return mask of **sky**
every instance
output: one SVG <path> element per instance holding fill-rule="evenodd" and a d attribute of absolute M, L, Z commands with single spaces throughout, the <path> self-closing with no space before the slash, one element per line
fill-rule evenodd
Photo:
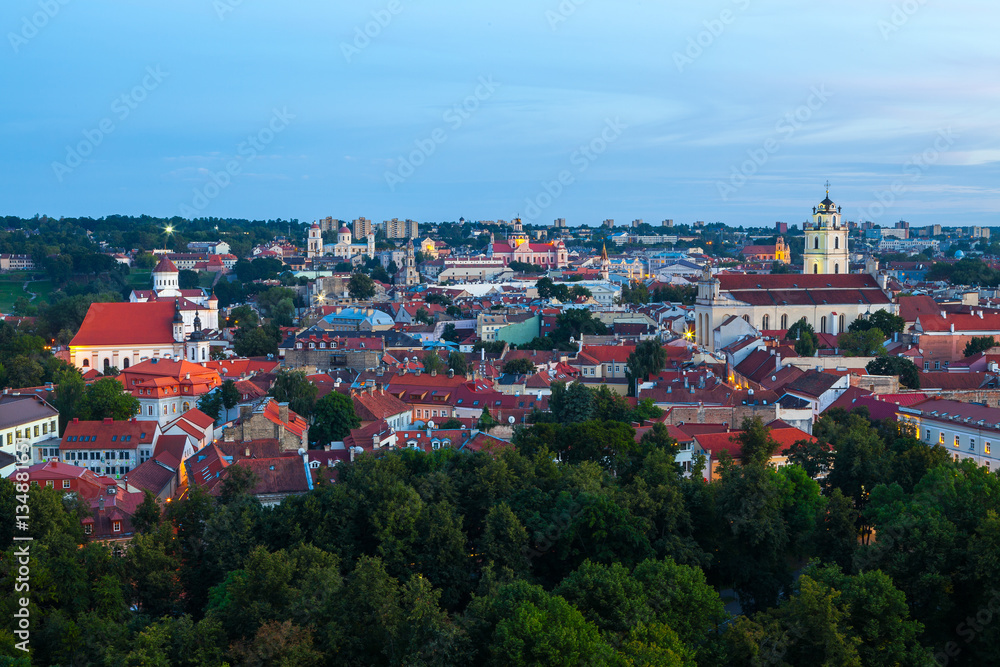
<path fill-rule="evenodd" d="M 700 220 L 750 227 L 805 221 L 824 194 L 824 182 L 848 219 L 892 223 L 1000 226 L 1000 43 L 995 33 L 1000 7 L 994 0 L 842 0 L 831 4 L 783 0 L 505 0 L 501 2 L 382 0 L 268 2 L 264 0 L 5 0 L 0 9 L 0 215 L 99 216 L 114 214 L 265 219 L 410 218 L 422 221 L 521 219 L 533 223 L 599 224 L 602 220 L 688 223 Z"/>

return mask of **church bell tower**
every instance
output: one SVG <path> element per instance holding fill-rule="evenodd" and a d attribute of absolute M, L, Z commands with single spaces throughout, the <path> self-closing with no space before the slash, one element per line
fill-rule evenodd
<path fill-rule="evenodd" d="M 849 273 L 848 229 L 841 215 L 841 210 L 829 197 L 829 183 L 827 183 L 826 198 L 813 211 L 813 220 L 804 224 L 805 238 L 805 246 L 803 254 L 803 274 L 836 274 Z"/>

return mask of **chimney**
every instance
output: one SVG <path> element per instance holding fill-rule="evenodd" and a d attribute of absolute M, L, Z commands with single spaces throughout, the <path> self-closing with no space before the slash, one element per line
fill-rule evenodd
<path fill-rule="evenodd" d="M 105 424 L 109 424 L 113 423 L 113 419 L 109 417 L 105 417 L 103 420 L 104 425 Z"/>
<path fill-rule="evenodd" d="M 101 493 L 98 500 L 98 512 L 99 516 L 103 516 L 105 508 L 105 502 L 104 495 L 105 494 Z"/>
<path fill-rule="evenodd" d="M 239 418 L 241 422 L 250 418 L 252 413 L 252 407 L 248 405 L 242 405 L 241 404 Z"/>
<path fill-rule="evenodd" d="M 437 371 L 436 369 L 432 369 L 430 373 L 431 376 L 434 377 L 437 375 Z"/>
<path fill-rule="evenodd" d="M 278 403 L 279 416 L 279 420 L 285 423 L 289 422 L 289 410 L 287 402 Z"/>
<path fill-rule="evenodd" d="M 779 371 L 782 367 L 781 362 L 781 357 L 780 353 L 778 353 L 774 356 L 776 356 L 776 367 Z"/>

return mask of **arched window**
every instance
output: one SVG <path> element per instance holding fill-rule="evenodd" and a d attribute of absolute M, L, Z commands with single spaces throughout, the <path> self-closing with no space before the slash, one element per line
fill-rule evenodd
<path fill-rule="evenodd" d="M 834 245 L 835 249 L 839 249 L 839 237 L 835 237 L 835 243 Z"/>
<path fill-rule="evenodd" d="M 839 320 L 838 331 L 842 333 L 846 330 L 845 329 L 846 318 L 844 314 L 839 315 Z"/>
<path fill-rule="evenodd" d="M 90 363 L 88 359 L 83 359 L 82 362 L 82 366 L 86 368 L 90 366 Z"/>
<path fill-rule="evenodd" d="M 107 372 L 107 371 L 111 366 L 110 360 L 106 358 L 105 358 L 103 362 L 104 371 Z"/>
<path fill-rule="evenodd" d="M 744 315 L 743 318 L 748 324 L 750 322 L 749 317 L 748 315 Z"/>
<path fill-rule="evenodd" d="M 814 264 L 814 274 L 818 274 L 818 264 Z"/>
<path fill-rule="evenodd" d="M 769 330 L 770 328 L 769 323 L 770 325 L 769 316 L 770 315 L 764 315 L 762 319 L 762 329 L 765 330 Z"/>
<path fill-rule="evenodd" d="M 819 249 L 819 237 L 817 236 L 818 237 L 814 237 L 814 249 Z"/>
<path fill-rule="evenodd" d="M 839 274 L 839 263 L 835 263 L 835 267 L 834 265 L 835 270 L 834 272 L 835 274 Z"/>
<path fill-rule="evenodd" d="M 780 328 L 784 330 L 788 328 L 788 315 L 786 314 L 782 314 L 780 320 Z"/>
<path fill-rule="evenodd" d="M 820 330 L 821 328 L 821 333 L 827 333 L 827 318 L 828 317 L 825 316 L 821 317 L 821 323 Z"/>
<path fill-rule="evenodd" d="M 122 368 L 125 369 L 129 368 L 130 364 L 130 360 L 128 358 L 124 358 L 122 364 Z"/>

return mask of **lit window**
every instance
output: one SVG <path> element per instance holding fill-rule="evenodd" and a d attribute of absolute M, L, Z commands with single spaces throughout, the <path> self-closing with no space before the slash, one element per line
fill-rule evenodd
<path fill-rule="evenodd" d="M 93 528 L 91 524 L 86 524 L 85 527 L 85 534 L 89 535 L 90 534 L 92 533 L 92 528 Z"/>
<path fill-rule="evenodd" d="M 944 431 L 940 431 L 942 432 L 938 435 L 938 444 L 943 446 L 944 442 Z"/>
<path fill-rule="evenodd" d="M 959 435 L 955 435 L 954 440 L 954 447 L 958 448 L 960 443 L 959 440 L 960 440 Z"/>
<path fill-rule="evenodd" d="M 70 480 L 63 480 L 62 487 L 64 489 L 69 489 L 70 487 Z"/>
<path fill-rule="evenodd" d="M 989 441 L 984 442 L 984 453 L 986 454 L 990 454 L 991 452 L 991 446 Z"/>
<path fill-rule="evenodd" d="M 53 488 L 54 486 L 54 481 L 52 480 L 47 480 L 45 484 L 45 486 L 49 488 Z"/>
<path fill-rule="evenodd" d="M 121 528 L 121 522 L 119 521 L 114 521 L 112 524 L 112 528 L 113 532 L 120 532 Z"/>

